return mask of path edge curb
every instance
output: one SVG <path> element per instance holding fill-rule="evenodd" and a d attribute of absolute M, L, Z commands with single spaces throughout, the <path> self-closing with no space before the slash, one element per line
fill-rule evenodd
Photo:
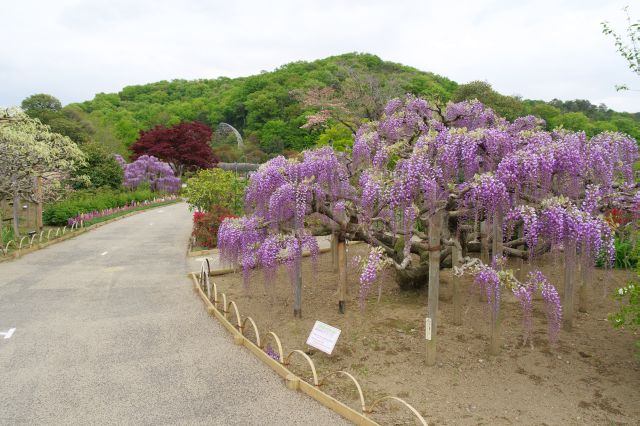
<path fill-rule="evenodd" d="M 307 382 L 292 372 L 283 365 L 273 359 L 253 342 L 244 336 L 211 302 L 199 286 L 196 273 L 192 272 L 187 275 L 192 279 L 194 285 L 193 289 L 203 301 L 209 314 L 214 317 L 227 329 L 234 339 L 234 343 L 245 347 L 257 357 L 261 361 L 275 372 L 288 383 L 295 381 L 297 390 L 309 396 L 321 404 L 330 409 L 344 418 L 358 425 L 369 426 L 380 426 L 379 424 L 329 395 L 313 385 Z"/>

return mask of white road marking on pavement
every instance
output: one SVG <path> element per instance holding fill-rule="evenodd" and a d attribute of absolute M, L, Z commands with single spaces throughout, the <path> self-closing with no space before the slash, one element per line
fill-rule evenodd
<path fill-rule="evenodd" d="M 163 210 L 159 210 L 158 213 L 162 213 L 165 211 Z"/>
<path fill-rule="evenodd" d="M 3 335 L 5 340 L 11 338 L 16 329 L 17 328 L 12 328 L 5 332 L 0 332 L 0 335 Z"/>
<path fill-rule="evenodd" d="M 101 255 L 103 256 L 107 254 L 109 252 L 107 251 L 103 252 Z"/>

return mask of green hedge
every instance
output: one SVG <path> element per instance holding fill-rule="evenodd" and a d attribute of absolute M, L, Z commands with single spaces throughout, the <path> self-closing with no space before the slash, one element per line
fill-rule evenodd
<path fill-rule="evenodd" d="M 155 193 L 147 189 L 134 191 L 120 190 L 103 190 L 97 191 L 77 191 L 69 198 L 59 202 L 52 204 L 46 206 L 43 212 L 43 220 L 46 225 L 59 226 L 67 225 L 68 219 L 76 216 L 81 213 L 104 210 L 110 208 L 121 207 L 134 202 L 140 202 L 162 196 L 162 194 Z"/>

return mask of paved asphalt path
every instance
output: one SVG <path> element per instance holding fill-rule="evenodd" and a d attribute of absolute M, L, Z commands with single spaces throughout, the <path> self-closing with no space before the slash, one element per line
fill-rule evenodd
<path fill-rule="evenodd" d="M 183 203 L 155 209 L 118 221 L 10 262 L 0 263 L 0 334 L 15 328 L 13 335 L 7 340 L 0 335 L 0 425 L 28 424 L 101 425 L 107 424 L 260 425 L 346 425 L 344 420 L 305 396 L 286 389 L 279 377 L 260 363 L 246 350 L 235 346 L 226 331 L 208 316 L 186 275 L 189 267 L 185 256 L 191 221 L 187 206 Z"/>

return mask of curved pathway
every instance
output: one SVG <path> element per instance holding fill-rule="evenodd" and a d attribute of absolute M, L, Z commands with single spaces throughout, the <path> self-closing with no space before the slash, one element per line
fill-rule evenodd
<path fill-rule="evenodd" d="M 121 220 L 13 261 L 0 264 L 0 334 L 15 328 L 10 338 L 0 337 L 0 424 L 92 424 L 277 425 L 330 425 L 347 424 L 343 419 L 301 394 L 287 390 L 279 377 L 261 364 L 247 351 L 235 346 L 226 331 L 208 317 L 200 301 L 193 293 L 185 253 L 192 219 L 184 203 L 152 210 Z"/>

